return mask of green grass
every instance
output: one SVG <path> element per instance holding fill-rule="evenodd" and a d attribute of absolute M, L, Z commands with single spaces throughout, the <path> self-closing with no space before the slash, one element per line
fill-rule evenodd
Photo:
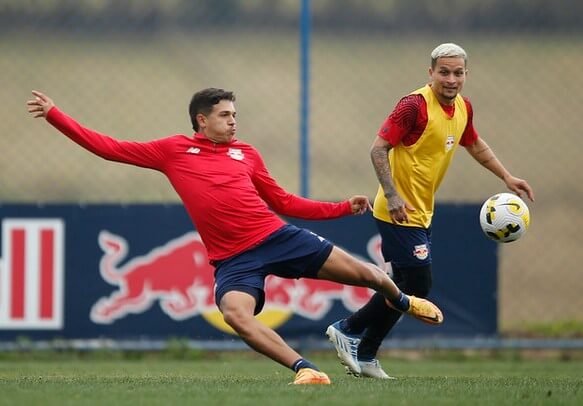
<path fill-rule="evenodd" d="M 215 354 L 214 359 L 174 360 L 147 356 L 136 360 L 121 359 L 108 360 L 55 357 L 51 361 L 19 360 L 3 360 L 0 364 L 0 405 L 241 405 L 388 405 L 450 405 L 583 404 L 582 361 L 539 360 L 465 359 L 402 360 L 383 358 L 385 368 L 399 378 L 393 382 L 348 377 L 330 354 L 309 357 L 330 375 L 334 385 L 328 387 L 316 386 L 297 387 L 288 385 L 294 375 L 290 371 L 266 359 L 257 357 L 249 353 L 237 354 Z"/>

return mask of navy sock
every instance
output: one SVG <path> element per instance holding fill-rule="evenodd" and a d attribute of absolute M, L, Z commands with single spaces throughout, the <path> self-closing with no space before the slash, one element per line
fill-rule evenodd
<path fill-rule="evenodd" d="M 313 364 L 309 361 L 306 360 L 302 358 L 301 358 L 296 361 L 293 364 L 291 368 L 293 371 L 297 373 L 300 369 L 306 368 L 310 368 L 319 371 L 319 369 Z"/>
<path fill-rule="evenodd" d="M 386 314 L 389 310 L 387 305 L 385 296 L 378 292 L 376 292 L 370 300 L 361 308 L 346 319 L 339 323 L 339 327 L 344 334 L 359 336 L 372 325 L 377 324 L 379 320 L 384 319 Z"/>
<path fill-rule="evenodd" d="M 409 309 L 410 305 L 409 297 L 402 292 L 400 292 L 399 298 L 390 300 L 391 304 L 398 310 L 404 312 L 405 312 Z"/>
<path fill-rule="evenodd" d="M 348 323 L 346 319 L 344 319 L 340 321 L 339 326 L 340 330 L 344 333 L 347 334 L 349 331 Z"/>

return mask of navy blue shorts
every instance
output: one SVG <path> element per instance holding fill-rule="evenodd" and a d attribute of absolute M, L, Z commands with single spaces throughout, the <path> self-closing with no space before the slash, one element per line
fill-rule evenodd
<path fill-rule="evenodd" d="M 398 225 L 375 219 L 382 240 L 381 251 L 386 262 L 391 262 L 392 265 L 403 268 L 410 267 L 417 267 L 431 264 L 432 260 L 431 251 L 431 227 L 427 228 L 413 227 Z"/>
<path fill-rule="evenodd" d="M 230 291 L 239 291 L 251 294 L 256 298 L 255 315 L 261 311 L 265 303 L 264 284 L 265 278 L 270 274 L 285 278 L 296 279 L 303 277 L 310 278 L 316 278 L 318 272 L 329 256 L 333 248 L 332 243 L 310 231 L 288 224 L 272 234 L 260 244 L 244 252 L 227 259 L 215 262 L 215 301 L 218 306 L 223 295 Z"/>

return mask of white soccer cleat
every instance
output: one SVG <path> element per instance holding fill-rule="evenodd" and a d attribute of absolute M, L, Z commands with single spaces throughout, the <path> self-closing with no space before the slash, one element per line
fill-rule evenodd
<path fill-rule="evenodd" d="M 378 359 L 374 359 L 370 361 L 359 360 L 359 364 L 361 369 L 361 376 L 364 377 L 374 378 L 376 379 L 393 380 L 397 378 L 388 375 L 382 368 Z"/>
<path fill-rule="evenodd" d="M 338 356 L 342 364 L 345 365 L 349 373 L 356 376 L 360 376 L 361 370 L 357 357 L 358 346 L 360 342 L 360 339 L 354 336 L 347 335 L 341 331 L 339 326 L 340 320 L 327 327 L 326 334 L 335 347 Z"/>

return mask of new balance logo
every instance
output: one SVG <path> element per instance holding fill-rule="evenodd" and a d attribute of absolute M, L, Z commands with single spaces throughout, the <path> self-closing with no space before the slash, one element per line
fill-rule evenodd
<path fill-rule="evenodd" d="M 2 223 L 2 257 L 0 273 L 0 330 L 21 329 L 61 329 L 63 325 L 64 283 L 64 225 L 61 219 L 5 219 Z"/>
<path fill-rule="evenodd" d="M 199 154 L 200 152 L 200 148 L 194 147 L 190 147 L 186 152 L 190 154 Z"/>

